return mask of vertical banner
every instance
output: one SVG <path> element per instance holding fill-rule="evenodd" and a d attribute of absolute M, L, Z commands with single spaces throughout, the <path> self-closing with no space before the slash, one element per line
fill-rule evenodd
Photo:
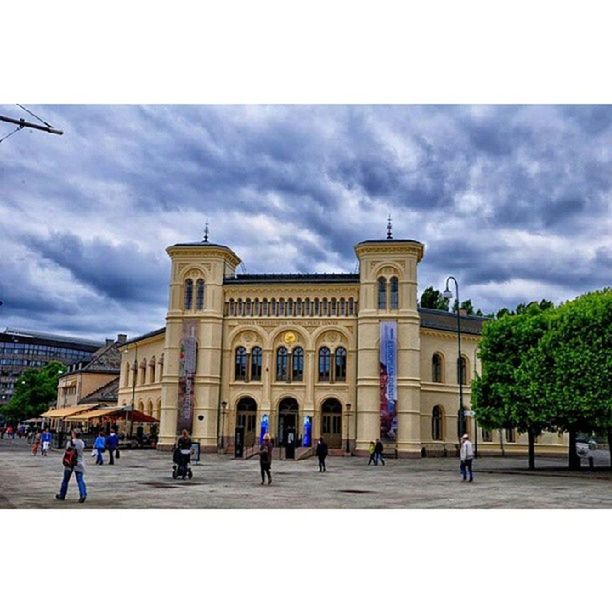
<path fill-rule="evenodd" d="M 302 447 L 310 447 L 312 444 L 312 416 L 305 416 L 303 423 L 303 432 Z"/>
<path fill-rule="evenodd" d="M 263 444 L 264 435 L 269 432 L 269 422 L 268 415 L 264 413 L 261 418 L 260 444 Z"/>
<path fill-rule="evenodd" d="M 396 410 L 397 396 L 397 383 L 396 379 L 397 363 L 397 321 L 380 321 L 380 435 L 381 439 L 392 440 L 397 440 L 397 414 Z"/>
<path fill-rule="evenodd" d="M 196 369 L 197 357 L 196 321 L 183 321 L 183 335 L 180 346 L 179 365 L 178 406 L 177 432 L 187 429 L 190 433 L 192 430 L 194 398 L 194 378 Z"/>

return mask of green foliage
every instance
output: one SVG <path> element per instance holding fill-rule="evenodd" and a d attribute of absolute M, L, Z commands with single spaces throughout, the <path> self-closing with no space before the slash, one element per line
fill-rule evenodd
<path fill-rule="evenodd" d="M 49 363 L 40 370 L 28 369 L 20 376 L 15 385 L 15 392 L 12 398 L 6 405 L 3 411 L 7 418 L 16 421 L 37 417 L 48 408 L 49 403 L 56 399 L 59 373 L 65 370 L 64 364 L 54 361 Z"/>
<path fill-rule="evenodd" d="M 470 299 L 461 302 L 460 310 L 465 310 L 467 315 L 474 315 L 474 308 Z M 453 306 L 452 310 L 455 314 L 457 311 L 457 300 L 455 300 Z M 481 312 L 480 309 L 479 312 Z"/>
<path fill-rule="evenodd" d="M 489 429 L 503 427 L 511 424 L 524 433 L 530 429 L 537 434 L 544 430 L 573 431 L 605 430 L 612 427 L 612 404 L 610 390 L 612 383 L 612 290 L 606 289 L 579 297 L 556 308 L 547 300 L 518 305 L 515 313 L 508 311 L 498 315 L 496 320 L 485 323 L 479 349 L 482 366 L 482 375 L 474 380 L 472 388 L 472 404 L 479 424 Z"/>
<path fill-rule="evenodd" d="M 527 386 L 530 400 L 538 406 L 547 405 L 552 412 L 550 427 L 559 431 L 580 430 L 586 431 L 597 430 L 604 431 L 612 426 L 612 397 L 610 391 L 612 384 L 612 290 L 606 289 L 585 295 L 563 305 L 554 311 L 549 328 L 537 345 L 525 355 L 522 367 L 518 377 L 519 383 Z"/>
<path fill-rule="evenodd" d="M 424 290 L 420 300 L 420 307 L 443 310 L 449 311 L 449 302 L 448 298 L 443 298 L 441 292 L 433 288 L 433 286 L 429 286 Z"/>

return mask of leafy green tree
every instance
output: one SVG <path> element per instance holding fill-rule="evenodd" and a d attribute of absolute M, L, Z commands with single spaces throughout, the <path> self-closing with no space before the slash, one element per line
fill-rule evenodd
<path fill-rule="evenodd" d="M 576 432 L 599 431 L 608 435 L 608 441 L 612 442 L 612 337 L 612 290 L 605 289 L 584 295 L 552 311 L 549 327 L 537 345 L 526 354 L 517 377 L 520 384 L 525 386 L 527 395 L 534 406 L 551 413 L 551 427 L 559 431 L 566 431 L 570 433 L 569 467 L 578 467 L 580 463 L 575 451 Z M 610 449 L 612 465 L 612 445 Z"/>
<path fill-rule="evenodd" d="M 462 302 L 461 303 L 460 309 L 466 311 L 467 316 L 468 315 L 473 315 L 474 313 L 474 308 L 472 304 L 471 299 L 469 299 Z M 457 311 L 457 300 L 455 299 L 452 310 L 455 314 Z"/>
<path fill-rule="evenodd" d="M 441 292 L 433 288 L 433 286 L 428 286 L 423 292 L 421 296 L 420 303 L 421 307 L 448 311 L 449 307 L 449 298 L 443 298 Z"/>
<path fill-rule="evenodd" d="M 535 469 L 535 438 L 549 425 L 551 418 L 550 412 L 544 407 L 534 404 L 531 396 L 517 379 L 525 354 L 536 346 L 548 328 L 548 316 L 537 304 L 533 304 L 520 315 L 507 316 L 485 323 L 479 347 L 479 354 L 482 364 L 482 375 L 476 377 L 472 384 L 472 406 L 479 424 L 488 429 L 499 429 L 512 426 L 517 428 L 518 432 L 528 434 L 529 456 L 528 460 L 530 469 Z"/>
<path fill-rule="evenodd" d="M 62 363 L 54 361 L 49 363 L 39 370 L 30 369 L 25 371 L 16 382 L 14 395 L 4 408 L 4 413 L 9 420 L 18 421 L 37 417 L 48 408 L 49 403 L 54 401 L 57 396 L 57 387 L 60 374 L 66 369 Z"/>

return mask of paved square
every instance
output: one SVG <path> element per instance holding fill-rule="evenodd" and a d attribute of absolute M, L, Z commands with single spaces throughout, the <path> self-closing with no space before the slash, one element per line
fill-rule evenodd
<path fill-rule="evenodd" d="M 62 477 L 61 452 L 55 449 L 48 457 L 32 456 L 25 441 L 0 440 L 0 508 L 247 508 L 612 508 L 612 471 L 570 473 L 564 471 L 565 459 L 537 458 L 537 472 L 527 473 L 526 458 L 485 458 L 475 461 L 475 484 L 461 482 L 457 459 L 388 460 L 385 467 L 367 466 L 367 458 L 328 458 L 328 472 L 319 474 L 315 458 L 299 461 L 274 461 L 272 467 L 272 485 L 261 486 L 258 460 L 235 460 L 229 456 L 204 455 L 200 465 L 192 465 L 194 476 L 192 481 L 174 481 L 171 476 L 171 454 L 149 450 L 124 451 L 115 465 L 96 466 L 94 458 L 86 451 L 86 479 L 89 495 L 84 505 L 77 503 L 78 493 L 74 476 L 70 484 L 67 499 L 62 502 L 54 500 Z"/>

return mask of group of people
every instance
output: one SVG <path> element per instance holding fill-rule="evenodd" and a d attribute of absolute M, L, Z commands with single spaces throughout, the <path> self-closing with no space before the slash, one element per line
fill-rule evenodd
<path fill-rule="evenodd" d="M 94 442 L 92 456 L 96 456 L 96 465 L 104 465 L 104 454 L 105 450 L 108 450 L 109 456 L 109 465 L 114 465 L 114 459 L 119 457 L 119 452 L 118 448 L 119 444 L 116 428 L 112 427 L 108 435 L 104 434 L 103 430 L 100 430 Z"/>
<path fill-rule="evenodd" d="M 14 439 L 16 434 L 13 425 L 9 424 L 8 425 L 0 427 L 0 439 L 4 439 L 5 433 L 8 439 Z M 19 437 L 21 439 L 21 435 L 19 431 L 17 433 Z"/>
<path fill-rule="evenodd" d="M 33 456 L 37 454 L 40 447 L 41 452 L 41 456 L 47 456 L 52 440 L 52 434 L 46 426 L 43 431 L 38 430 L 33 433 L 31 438 L 32 444 L 31 451 Z"/>
<path fill-rule="evenodd" d="M 383 456 L 384 447 L 380 439 L 377 439 L 376 442 L 370 441 L 368 448 L 369 458 L 368 465 L 374 464 L 376 467 L 380 461 L 384 467 L 385 463 Z"/>

